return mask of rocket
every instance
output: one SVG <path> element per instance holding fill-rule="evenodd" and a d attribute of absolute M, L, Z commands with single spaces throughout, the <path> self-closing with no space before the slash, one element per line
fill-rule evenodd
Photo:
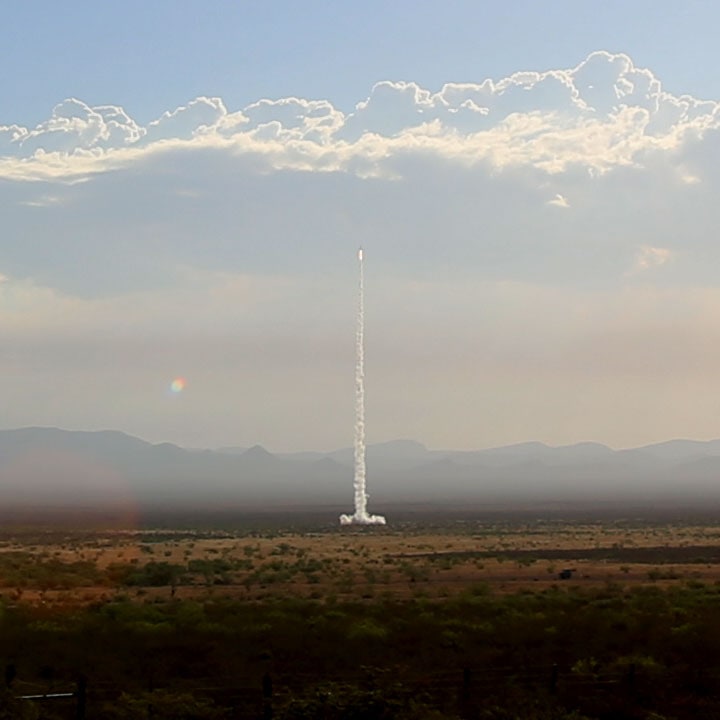
<path fill-rule="evenodd" d="M 357 256 L 359 261 L 362 261 L 363 259 L 363 249 L 361 245 L 358 250 Z"/>

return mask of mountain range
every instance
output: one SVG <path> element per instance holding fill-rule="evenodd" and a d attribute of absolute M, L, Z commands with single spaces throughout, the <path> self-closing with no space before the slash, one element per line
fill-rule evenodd
<path fill-rule="evenodd" d="M 214 450 L 185 449 L 168 443 L 153 444 L 117 431 L 71 431 L 54 428 L 23 428 L 0 431 L 0 502 L 6 506 L 34 504 L 100 506 L 119 502 L 153 506 L 203 507 L 346 506 L 352 502 L 353 450 L 347 447 L 331 452 L 270 453 L 262 447 L 227 447 Z M 372 504 L 419 503 L 454 504 L 601 502 L 626 502 L 659 503 L 720 501 L 720 441 L 675 440 L 631 449 L 615 450 L 596 442 L 552 447 L 538 441 L 474 451 L 434 451 L 413 440 L 397 440 L 367 447 L 368 486 Z"/>

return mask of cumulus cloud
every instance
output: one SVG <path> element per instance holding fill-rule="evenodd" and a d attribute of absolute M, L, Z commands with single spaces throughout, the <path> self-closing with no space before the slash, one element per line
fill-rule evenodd
<path fill-rule="evenodd" d="M 207 128 L 216 126 L 227 115 L 227 111 L 221 99 L 215 98 L 200 97 L 192 101 L 187 105 L 165 113 L 158 119 L 151 122 L 146 129 L 143 139 L 146 143 L 164 140 L 189 140 Z"/>
<path fill-rule="evenodd" d="M 644 246 L 639 249 L 637 254 L 634 269 L 636 271 L 642 271 L 661 266 L 671 260 L 672 256 L 672 252 L 666 248 Z"/>
<path fill-rule="evenodd" d="M 67 154 L 95 148 L 109 150 L 117 149 L 140 139 L 143 132 L 137 125 L 122 109 L 108 106 L 90 107 L 78 99 L 68 99 L 55 106 L 49 119 L 31 130 L 23 129 L 16 135 L 15 142 L 21 157 L 30 157 L 40 149 L 45 153 L 61 152 Z"/>
<path fill-rule="evenodd" d="M 50 118 L 33 129 L 12 125 L 0 126 L 0 176 L 62 176 L 105 169 L 134 160 L 138 154 L 126 154 L 131 147 L 149 153 L 155 144 L 170 142 L 230 148 L 236 153 L 257 153 L 271 158 L 274 169 L 337 170 L 362 173 L 368 164 L 382 174 L 384 158 L 410 148 L 470 162 L 487 161 L 500 168 L 508 164 L 527 164 L 558 173 L 577 163 L 601 172 L 614 165 L 641 162 L 645 153 L 676 150 L 687 136 L 719 127 L 719 103 L 666 93 L 650 70 L 636 67 L 627 55 L 595 52 L 574 68 L 544 72 L 521 72 L 500 80 L 486 79 L 477 83 L 448 83 L 435 92 L 411 82 L 384 81 L 377 83 L 353 111 L 345 115 L 327 101 L 296 98 L 263 99 L 230 113 L 220 98 L 199 97 L 141 127 L 120 107 L 106 106 L 90 107 L 76 98 L 63 101 L 54 108 Z M 24 160 L 20 171 L 16 160 Z"/>
<path fill-rule="evenodd" d="M 570 207 L 570 203 L 566 197 L 559 193 L 556 193 L 554 197 L 548 202 L 548 206 L 549 205 L 562 208 L 566 208 Z"/>
<path fill-rule="evenodd" d="M 240 114 L 246 125 L 244 129 L 250 131 L 273 125 L 278 128 L 278 136 L 284 133 L 286 138 L 322 143 L 330 142 L 332 135 L 343 125 L 344 115 L 326 101 L 310 101 L 298 98 L 287 98 L 278 100 L 261 100 L 245 108 Z M 232 120 L 232 128 L 238 128 L 237 120 Z M 227 131 L 226 135 L 232 138 L 233 132 Z"/>

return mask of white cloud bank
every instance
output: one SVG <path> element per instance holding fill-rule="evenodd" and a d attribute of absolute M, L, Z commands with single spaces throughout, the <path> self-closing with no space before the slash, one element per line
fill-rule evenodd
<path fill-rule="evenodd" d="M 12 125 L 0 126 L 0 175 L 13 178 L 68 177 L 135 162 L 139 154 L 170 143 L 187 143 L 200 147 L 216 146 L 236 153 L 258 153 L 275 169 L 342 170 L 359 173 L 389 173 L 385 160 L 396 154 L 419 152 L 432 153 L 469 164 L 485 161 L 496 167 L 528 164 L 555 173 L 577 164 L 600 172 L 617 165 L 638 163 L 644 153 L 654 150 L 673 151 L 689 136 L 696 137 L 720 124 L 719 103 L 669 95 L 649 70 L 636 68 L 628 56 L 595 52 L 573 69 L 542 72 L 521 72 L 496 82 L 488 79 L 480 83 L 448 83 L 435 93 L 413 83 L 385 81 L 375 84 L 369 97 L 346 115 L 327 102 L 289 98 L 258 101 L 239 111 L 229 112 L 220 98 L 200 97 L 141 127 L 121 107 L 105 106 L 91 107 L 74 98 L 58 103 L 49 119 L 33 129 Z"/>

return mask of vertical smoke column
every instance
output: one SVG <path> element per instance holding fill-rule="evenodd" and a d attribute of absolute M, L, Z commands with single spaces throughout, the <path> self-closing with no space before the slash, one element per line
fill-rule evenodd
<path fill-rule="evenodd" d="M 371 515 L 367 514 L 365 423 L 364 400 L 364 285 L 363 262 L 363 250 L 361 247 L 358 251 L 359 271 L 359 293 L 356 335 L 355 407 L 354 460 L 354 501 L 355 511 L 353 515 L 340 515 L 340 524 L 385 524 L 385 517 L 377 515 Z"/>

